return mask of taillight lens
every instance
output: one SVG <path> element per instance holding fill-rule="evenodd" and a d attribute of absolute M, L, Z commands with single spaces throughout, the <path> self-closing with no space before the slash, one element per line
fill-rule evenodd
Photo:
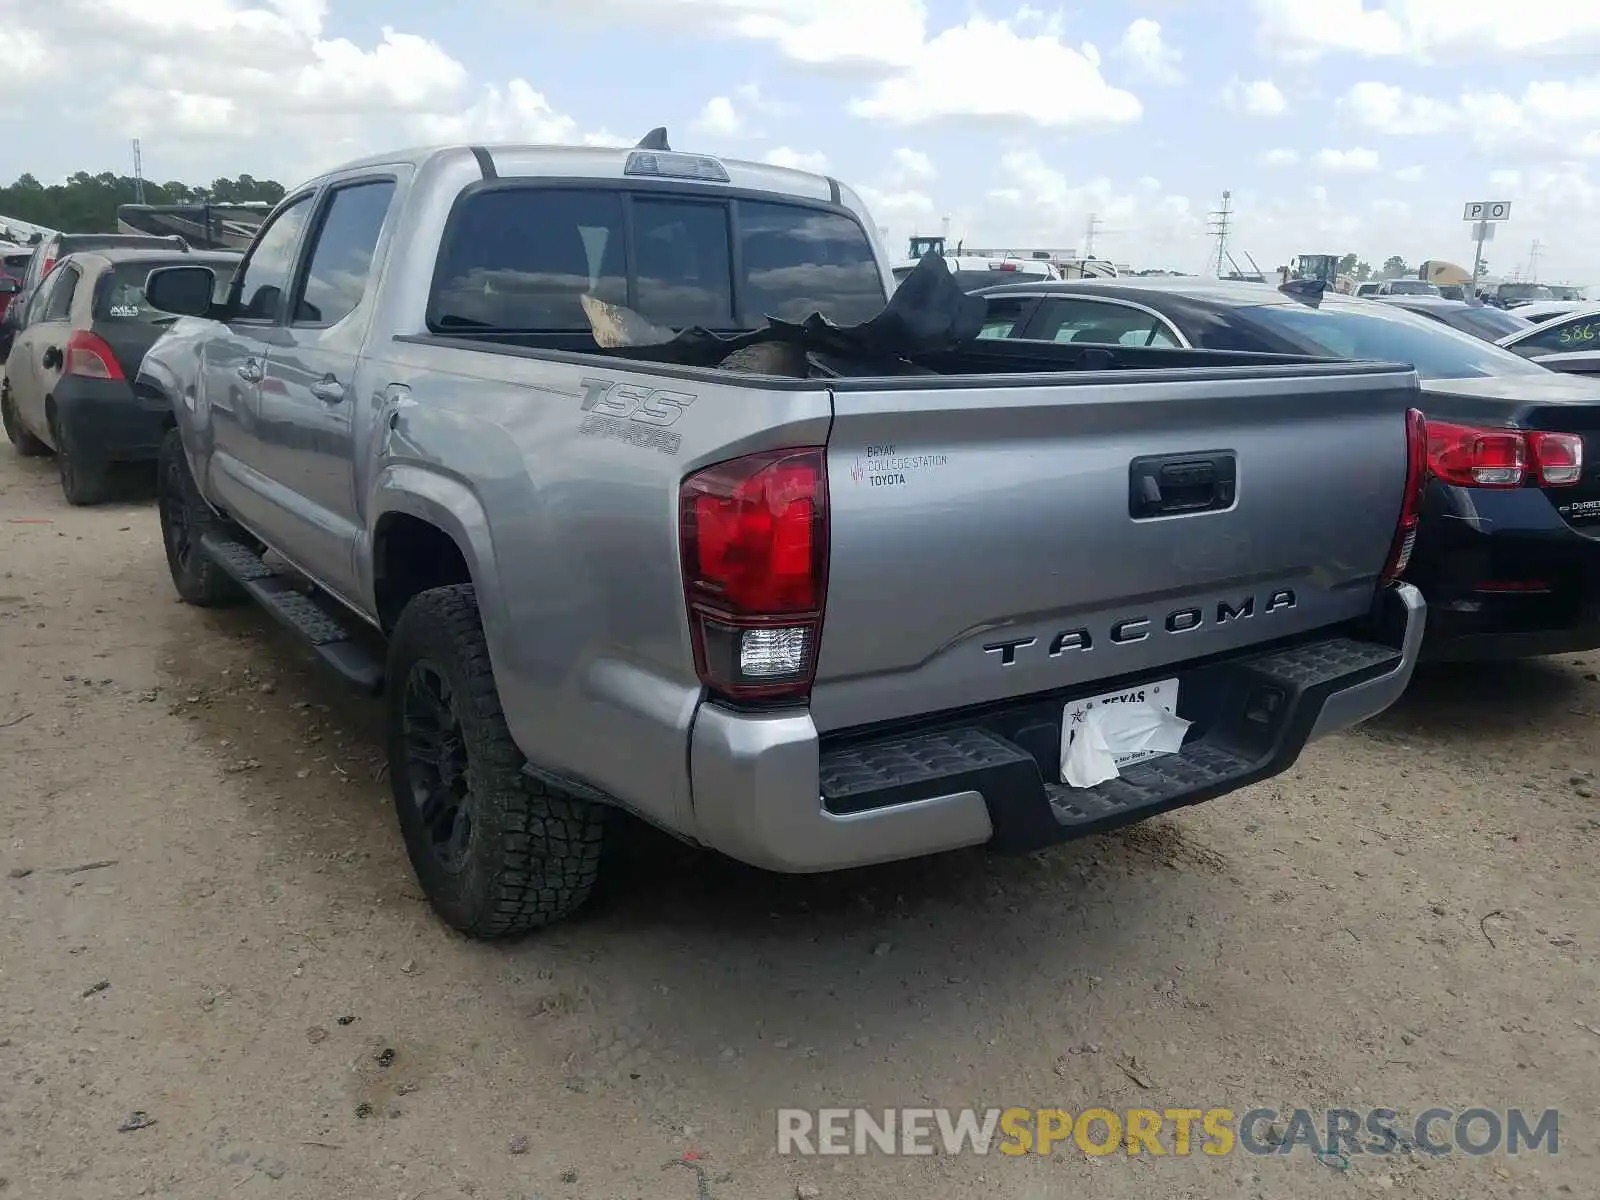
<path fill-rule="evenodd" d="M 1532 458 L 1540 481 L 1545 486 L 1568 486 L 1580 482 L 1583 466 L 1583 442 L 1580 435 L 1537 431 L 1527 435 Z"/>
<path fill-rule="evenodd" d="M 799 700 L 808 695 L 814 678 L 826 588 L 828 525 L 825 451 L 809 447 L 758 453 L 710 466 L 684 479 L 680 489 L 680 545 L 686 597 L 697 671 L 707 689 L 734 700 Z"/>
<path fill-rule="evenodd" d="M 1428 455 L 1431 427 L 1420 410 L 1410 409 L 1406 413 L 1407 463 L 1402 505 L 1390 554 L 1381 577 L 1386 582 L 1396 580 L 1406 570 L 1414 547 L 1428 471 Z"/>
<path fill-rule="evenodd" d="M 42 267 L 40 273 L 40 279 L 42 280 L 44 276 L 48 274 L 55 262 L 54 257 L 46 257 L 43 261 Z"/>
<path fill-rule="evenodd" d="M 79 330 L 69 335 L 66 346 L 64 370 L 66 374 L 79 377 L 104 380 L 123 380 L 125 375 L 111 347 L 100 337 L 90 332 Z"/>
<path fill-rule="evenodd" d="M 1432 421 L 1428 422 L 1428 466 L 1435 477 L 1457 486 L 1481 488 L 1517 488 L 1533 482 L 1545 486 L 1566 486 L 1578 483 L 1582 473 L 1583 442 L 1579 434 L 1525 431 L 1499 427 L 1480 427 L 1450 422 Z"/>

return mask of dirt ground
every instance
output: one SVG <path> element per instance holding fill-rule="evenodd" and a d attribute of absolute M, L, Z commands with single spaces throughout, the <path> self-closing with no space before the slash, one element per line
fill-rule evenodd
<path fill-rule="evenodd" d="M 49 462 L 0 451 L 0 1200 L 109 1197 L 652 1200 L 1149 1197 L 1594 1196 L 1600 1095 L 1600 818 L 1595 771 L 1600 656 L 1426 674 L 1399 708 L 1361 730 L 1315 746 L 1290 775 L 1180 815 L 1020 859 L 972 853 L 824 878 L 777 878 L 674 848 L 640 861 L 584 918 L 508 947 L 468 944 L 434 920 L 409 874 L 381 772 L 375 702 L 352 699 L 257 611 L 199 612 L 175 600 L 148 496 L 91 510 L 67 508 Z M 1069 1143 L 1050 1156 L 802 1158 L 776 1154 L 775 1108 L 861 1105 L 1111 1107 L 1560 1108 L 1559 1154 L 1465 1156 L 1091 1157 Z"/>

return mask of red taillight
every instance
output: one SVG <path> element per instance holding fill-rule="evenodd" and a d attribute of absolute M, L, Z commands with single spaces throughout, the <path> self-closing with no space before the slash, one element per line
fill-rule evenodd
<path fill-rule="evenodd" d="M 1428 454 L 1430 427 L 1420 410 L 1410 409 L 1406 413 L 1407 463 L 1402 506 L 1388 561 L 1382 573 L 1385 582 L 1396 580 L 1407 568 L 1414 546 L 1428 470 Z"/>
<path fill-rule="evenodd" d="M 1578 434 L 1537 431 L 1526 432 L 1502 427 L 1481 427 L 1432 420 L 1428 424 L 1428 464 L 1434 476 L 1456 486 L 1483 488 L 1517 488 L 1533 481 L 1543 486 L 1566 486 L 1578 483 L 1582 473 L 1583 441 Z"/>
<path fill-rule="evenodd" d="M 47 275 L 55 263 L 55 259 L 51 257 L 46 257 L 43 262 L 40 277 L 41 281 L 46 274 Z"/>
<path fill-rule="evenodd" d="M 1531 455 L 1541 483 L 1545 486 L 1568 486 L 1580 482 L 1583 465 L 1583 443 L 1581 435 L 1536 431 L 1527 435 Z"/>
<path fill-rule="evenodd" d="M 825 451 L 819 447 L 762 452 L 710 466 L 686 478 L 681 485 L 679 515 L 682 568 L 697 671 L 706 688 L 732 699 L 802 699 L 809 693 L 814 676 L 826 588 L 828 525 Z"/>
<path fill-rule="evenodd" d="M 66 374 L 79 377 L 106 380 L 124 380 L 125 375 L 111 347 L 100 337 L 90 332 L 79 330 L 70 334 L 67 341 L 64 370 Z"/>

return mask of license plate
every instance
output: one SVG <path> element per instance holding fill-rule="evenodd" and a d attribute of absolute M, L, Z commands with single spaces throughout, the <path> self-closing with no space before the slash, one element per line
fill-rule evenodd
<path fill-rule="evenodd" d="M 1063 755 L 1078 726 L 1093 708 L 1109 704 L 1147 702 L 1176 716 L 1180 680 L 1172 678 L 1123 690 L 1068 702 L 1064 708 L 1062 722 L 1062 743 Z M 1137 751 L 1115 756 L 1114 761 L 1119 771 L 1129 765 L 1164 755 L 1159 751 Z"/>

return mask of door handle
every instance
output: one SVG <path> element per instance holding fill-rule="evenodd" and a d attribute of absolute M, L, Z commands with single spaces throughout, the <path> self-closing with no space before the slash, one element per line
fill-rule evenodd
<path fill-rule="evenodd" d="M 250 383 L 259 383 L 264 376 L 259 362 L 255 358 L 250 358 L 237 368 L 237 374 L 244 381 Z"/>
<path fill-rule="evenodd" d="M 326 403 L 331 404 L 339 403 L 344 399 L 345 393 L 344 385 L 329 374 L 311 385 L 310 389 L 313 395 Z"/>

